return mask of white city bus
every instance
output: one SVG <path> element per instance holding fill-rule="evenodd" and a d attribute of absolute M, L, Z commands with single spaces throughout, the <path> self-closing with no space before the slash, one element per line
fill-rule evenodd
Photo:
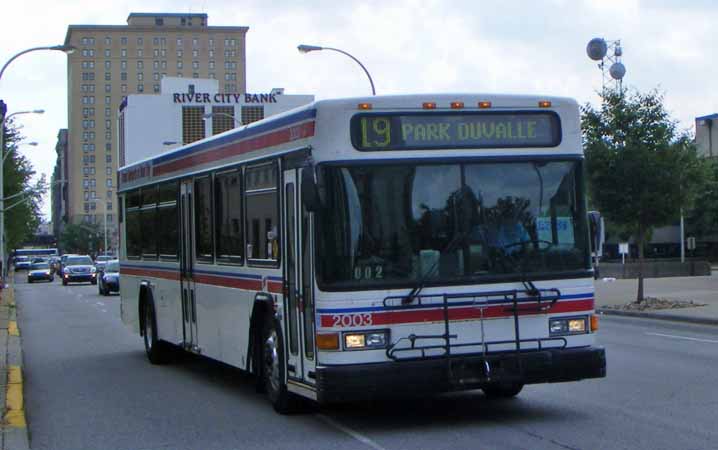
<path fill-rule="evenodd" d="M 121 297 L 123 322 L 143 337 L 150 362 L 165 363 L 177 347 L 253 372 L 278 412 L 289 410 L 298 395 L 324 403 L 387 395 L 481 388 L 488 396 L 513 397 L 527 384 L 605 377 L 605 352 L 595 345 L 594 289 L 585 200 L 579 109 L 572 99 L 509 95 L 444 94 L 376 97 L 321 101 L 184 146 L 122 168 L 119 175 L 122 202 Z"/>

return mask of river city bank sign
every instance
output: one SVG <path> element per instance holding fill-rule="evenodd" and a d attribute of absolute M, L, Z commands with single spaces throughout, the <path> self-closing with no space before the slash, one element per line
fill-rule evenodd
<path fill-rule="evenodd" d="M 173 93 L 173 103 L 197 103 L 206 104 L 210 103 L 231 104 L 256 104 L 277 103 L 276 93 L 259 94 L 247 93 L 217 93 L 213 94 L 207 93 Z"/>

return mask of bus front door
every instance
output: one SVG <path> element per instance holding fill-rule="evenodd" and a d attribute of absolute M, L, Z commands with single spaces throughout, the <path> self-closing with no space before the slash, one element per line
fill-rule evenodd
<path fill-rule="evenodd" d="M 194 256 L 193 252 L 194 234 L 193 219 L 194 215 L 193 194 L 193 185 L 191 180 L 181 182 L 180 197 L 180 209 L 181 235 L 185 237 L 182 241 L 180 252 L 180 274 L 182 309 L 183 331 L 184 346 L 188 351 L 199 352 L 197 333 L 197 324 L 195 290 L 193 274 L 193 266 Z"/>
<path fill-rule="evenodd" d="M 287 375 L 290 391 L 293 387 L 302 388 L 298 385 L 314 385 L 315 358 L 314 353 L 314 309 L 311 278 L 310 226 L 309 213 L 301 206 L 298 168 L 284 171 L 284 231 L 283 235 L 284 279 L 284 293 L 285 327 L 287 363 Z"/>

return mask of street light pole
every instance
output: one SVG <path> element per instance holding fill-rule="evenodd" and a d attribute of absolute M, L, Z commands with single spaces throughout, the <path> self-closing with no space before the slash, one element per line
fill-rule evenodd
<path fill-rule="evenodd" d="M 301 44 L 297 48 L 300 53 L 307 53 L 313 51 L 329 50 L 338 52 L 347 56 L 356 62 L 363 70 L 367 76 L 371 85 L 372 95 L 376 95 L 375 87 L 371 76 L 365 66 L 356 58 L 347 52 L 336 48 L 307 45 Z"/>
<path fill-rule="evenodd" d="M 4 166 L 2 163 L 5 159 L 0 157 L 0 266 L 1 270 L 0 275 L 2 279 L 0 288 L 4 287 L 7 271 L 7 264 L 5 253 L 5 241 L 4 237 L 5 233 L 4 220 L 4 205 L 2 199 L 4 197 L 3 186 L 3 180 Z M 61 51 L 67 54 L 73 53 L 76 49 L 73 45 L 56 45 L 54 46 L 42 46 L 30 48 L 17 53 L 13 56 L 4 64 L 0 70 L 0 81 L 9 64 L 19 57 L 30 52 L 41 51 Z M 3 113 L 0 123 L 0 152 L 4 152 L 4 127 L 6 118 Z"/>
<path fill-rule="evenodd" d="M 203 119 L 207 119 L 211 118 L 216 115 L 220 115 L 225 116 L 230 118 L 235 122 L 237 126 L 241 126 L 242 124 L 237 118 L 230 114 L 222 112 L 209 112 L 211 113 L 207 113 L 203 114 Z"/>
<path fill-rule="evenodd" d="M 102 200 L 96 197 L 91 201 L 96 204 L 102 202 L 103 204 L 103 214 L 104 222 L 103 220 L 104 236 L 104 254 L 107 255 L 107 204 L 105 200 Z"/>

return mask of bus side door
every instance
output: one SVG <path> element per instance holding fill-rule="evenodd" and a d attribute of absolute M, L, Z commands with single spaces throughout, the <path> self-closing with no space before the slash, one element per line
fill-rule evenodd
<path fill-rule="evenodd" d="M 284 171 L 284 193 L 283 197 L 284 237 L 284 293 L 285 327 L 287 363 L 287 379 L 312 385 L 315 383 L 313 376 L 315 368 L 314 355 L 314 310 L 311 286 L 311 276 L 310 227 L 309 214 L 301 205 L 298 178 L 298 168 Z"/>
<path fill-rule="evenodd" d="M 182 236 L 180 252 L 180 274 L 183 329 L 184 345 L 187 350 L 198 351 L 196 306 L 195 299 L 195 289 L 193 276 L 194 254 L 193 255 L 195 229 L 193 225 L 194 210 L 193 199 L 193 180 L 186 180 L 181 183 L 180 192 L 180 231 Z"/>

